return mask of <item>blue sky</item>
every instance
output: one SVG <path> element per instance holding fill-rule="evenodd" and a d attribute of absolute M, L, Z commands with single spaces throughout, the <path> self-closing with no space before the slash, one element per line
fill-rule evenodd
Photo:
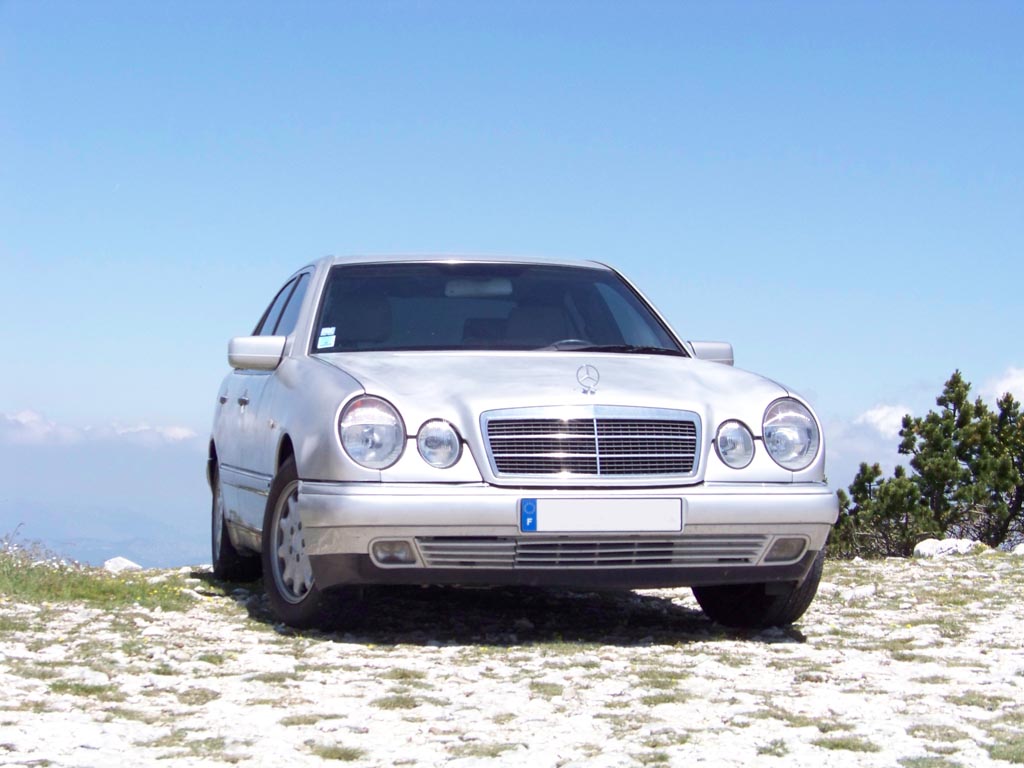
<path fill-rule="evenodd" d="M 18 518 L 37 539 L 50 537 L 72 488 L 78 503 L 102 515 L 106 496 L 86 478 L 116 477 L 123 512 L 179 519 L 182 535 L 206 544 L 202 452 L 229 337 L 249 331 L 275 290 L 296 267 L 325 253 L 476 252 L 593 258 L 614 263 L 636 281 L 686 338 L 729 340 L 739 365 L 778 379 L 810 397 L 826 424 L 833 483 L 846 484 L 859 460 L 894 461 L 893 426 L 902 412 L 923 413 L 956 367 L 987 397 L 1007 387 L 1024 397 L 1024 348 L 1019 341 L 1024 218 L 1024 9 L 1019 3 L 626 3 L 576 2 L 142 3 L 0 2 L 0 322 L 5 330 L 0 418 L 0 528 Z M 51 483 L 28 481 L 46 461 L 63 465 Z M 138 457 L 124 473 L 123 455 Z"/>

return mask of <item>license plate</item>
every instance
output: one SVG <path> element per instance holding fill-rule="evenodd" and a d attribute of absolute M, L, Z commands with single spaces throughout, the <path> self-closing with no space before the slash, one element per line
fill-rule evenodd
<path fill-rule="evenodd" d="M 613 499 L 569 499 L 525 498 L 520 500 L 520 526 L 523 533 L 544 532 L 550 533 L 573 532 L 633 532 L 637 533 L 654 532 L 680 532 L 683 526 L 682 499 L 621 498 Z"/>

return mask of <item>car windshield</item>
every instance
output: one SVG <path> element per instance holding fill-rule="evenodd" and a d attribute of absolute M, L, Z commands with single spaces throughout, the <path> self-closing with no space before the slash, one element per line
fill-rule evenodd
<path fill-rule="evenodd" d="M 678 343 L 635 292 L 609 269 L 529 264 L 451 263 L 408 263 L 337 265 L 331 269 L 326 283 L 311 344 L 312 353 L 418 350 L 532 350 L 654 353 L 684 355 Z"/>

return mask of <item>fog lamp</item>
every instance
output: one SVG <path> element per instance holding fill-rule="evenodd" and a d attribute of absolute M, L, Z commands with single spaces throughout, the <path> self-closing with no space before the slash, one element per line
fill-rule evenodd
<path fill-rule="evenodd" d="M 381 565 L 410 565 L 416 562 L 415 552 L 410 542 L 403 540 L 380 540 L 372 543 L 371 550 L 374 560 Z"/>
<path fill-rule="evenodd" d="M 457 463 L 460 457 L 462 448 L 459 436 L 455 429 L 448 422 L 441 420 L 432 420 L 427 422 L 421 427 L 417 436 L 417 444 L 419 452 L 425 461 L 432 466 L 442 469 L 448 468 Z"/>
<path fill-rule="evenodd" d="M 806 539 L 799 537 L 781 537 L 775 540 L 765 558 L 765 562 L 777 562 L 795 560 L 799 558 L 803 553 L 806 546 Z"/>
<path fill-rule="evenodd" d="M 749 429 L 739 421 L 731 420 L 723 423 L 719 428 L 715 443 L 716 450 L 723 463 L 735 469 L 742 469 L 750 464 L 754 455 L 754 439 Z"/>

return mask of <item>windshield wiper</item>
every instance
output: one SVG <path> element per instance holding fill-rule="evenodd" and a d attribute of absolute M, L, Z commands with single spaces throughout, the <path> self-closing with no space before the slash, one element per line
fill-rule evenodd
<path fill-rule="evenodd" d="M 653 354 L 688 357 L 686 353 L 681 350 L 654 346 L 619 344 L 599 345 L 595 344 L 575 345 L 563 345 L 557 342 L 548 348 L 567 351 L 584 352 L 640 354 Z"/>

